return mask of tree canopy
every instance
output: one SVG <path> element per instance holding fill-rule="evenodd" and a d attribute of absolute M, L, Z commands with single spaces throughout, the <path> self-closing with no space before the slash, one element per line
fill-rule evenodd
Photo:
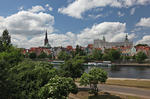
<path fill-rule="evenodd" d="M 104 83 L 106 82 L 107 78 L 107 72 L 102 69 L 98 68 L 94 68 L 96 67 L 92 68 L 89 72 L 90 73 L 85 73 L 81 76 L 80 81 L 80 85 L 84 85 L 85 86 L 90 85 L 90 89 L 91 87 L 90 92 L 92 94 L 93 94 L 97 95 L 98 93 L 98 89 L 97 85 L 99 82 Z"/>
<path fill-rule="evenodd" d="M 135 57 L 137 62 L 141 63 L 142 62 L 147 58 L 147 55 L 143 52 L 138 52 Z"/>
<path fill-rule="evenodd" d="M 68 55 L 65 51 L 61 51 L 58 55 L 58 59 L 61 60 L 67 60 L 71 58 L 69 54 Z"/>
<path fill-rule="evenodd" d="M 39 93 L 40 99 L 48 99 L 46 98 L 53 99 L 66 99 L 66 98 L 69 94 L 70 93 L 74 93 L 75 95 L 78 91 L 78 89 L 76 85 L 72 79 L 73 78 L 68 78 L 56 76 L 54 78 L 50 79 L 49 83 L 44 86 L 41 88 Z"/>
<path fill-rule="evenodd" d="M 101 60 L 102 59 L 102 55 L 103 55 L 101 50 L 95 49 L 94 48 L 92 55 L 95 60 Z"/>
<path fill-rule="evenodd" d="M 65 77 L 70 77 L 74 79 L 79 77 L 83 74 L 84 70 L 83 64 L 84 60 L 80 59 L 71 59 L 67 61 L 65 61 L 65 63 L 61 65 L 60 70 L 61 75 L 63 75 Z"/>

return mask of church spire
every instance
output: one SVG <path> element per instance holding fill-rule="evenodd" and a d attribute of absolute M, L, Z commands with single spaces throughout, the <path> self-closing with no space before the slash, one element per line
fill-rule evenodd
<path fill-rule="evenodd" d="M 104 43 L 106 40 L 104 35 L 103 38 Z"/>
<path fill-rule="evenodd" d="M 125 41 L 128 41 L 128 35 L 126 33 Z"/>
<path fill-rule="evenodd" d="M 44 42 L 44 47 L 48 42 L 47 31 L 48 30 L 46 30 Z"/>

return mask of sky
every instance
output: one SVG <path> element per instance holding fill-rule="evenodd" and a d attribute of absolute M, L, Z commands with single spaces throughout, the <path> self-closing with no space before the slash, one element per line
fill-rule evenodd
<path fill-rule="evenodd" d="M 0 36 L 4 30 L 7 28 L 11 36 L 11 40 L 14 45 L 21 48 L 26 48 L 42 46 L 44 45 L 44 39 L 46 29 L 48 33 L 49 42 L 52 47 L 57 46 L 62 46 L 66 47 L 67 45 L 71 45 L 75 47 L 77 44 L 82 46 L 86 46 L 89 44 L 93 44 L 94 39 L 101 39 L 105 37 L 107 41 L 111 42 L 115 42 L 124 41 L 126 33 L 128 36 L 129 40 L 134 42 L 135 45 L 141 43 L 150 45 L 150 0 L 0 0 Z"/>

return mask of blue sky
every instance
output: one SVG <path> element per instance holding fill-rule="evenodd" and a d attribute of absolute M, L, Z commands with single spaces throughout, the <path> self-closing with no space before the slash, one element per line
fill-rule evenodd
<path fill-rule="evenodd" d="M 150 12 L 149 14 L 150 6 L 150 0 L 0 0 L 0 35 L 5 28 L 9 29 L 12 39 L 12 43 L 19 47 L 23 47 L 27 48 L 37 46 L 42 46 L 43 44 L 44 34 L 45 30 L 48 30 L 49 39 L 49 43 L 53 46 L 65 46 L 70 45 L 74 46 L 78 44 L 83 46 L 87 46 L 87 44 L 93 43 L 93 39 L 101 39 L 104 35 L 107 41 L 123 41 L 127 33 L 131 41 L 134 41 L 135 44 L 140 43 L 145 43 L 150 45 Z"/>

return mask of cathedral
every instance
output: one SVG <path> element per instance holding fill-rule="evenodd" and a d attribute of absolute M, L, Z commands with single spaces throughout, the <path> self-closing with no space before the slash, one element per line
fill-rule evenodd
<path fill-rule="evenodd" d="M 130 42 L 128 38 L 128 35 L 126 35 L 125 40 L 122 42 L 107 42 L 105 39 L 105 37 L 103 37 L 103 40 L 98 39 L 94 40 L 94 48 L 102 48 L 103 49 L 104 48 L 109 49 L 107 48 L 118 47 L 123 47 L 121 46 L 128 47 L 132 47 L 133 46 L 133 42 Z"/>

